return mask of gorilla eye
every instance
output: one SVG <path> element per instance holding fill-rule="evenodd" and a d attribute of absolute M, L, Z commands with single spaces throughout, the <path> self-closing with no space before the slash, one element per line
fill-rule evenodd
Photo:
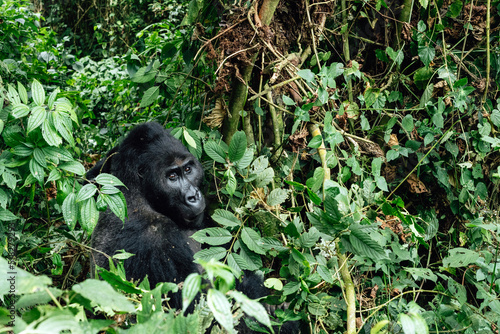
<path fill-rule="evenodd" d="M 192 168 L 188 166 L 187 167 L 186 166 L 184 170 L 185 172 L 185 173 L 189 174 L 192 170 Z"/>
<path fill-rule="evenodd" d="M 175 181 L 177 178 L 177 174 L 173 172 L 172 172 L 168 174 L 168 179 L 172 181 Z"/>

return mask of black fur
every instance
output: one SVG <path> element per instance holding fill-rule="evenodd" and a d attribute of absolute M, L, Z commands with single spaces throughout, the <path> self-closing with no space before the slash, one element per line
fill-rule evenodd
<path fill-rule="evenodd" d="M 182 282 L 191 273 L 200 271 L 198 267 L 193 261 L 193 254 L 202 248 L 200 244 L 190 238 L 193 233 L 205 227 L 204 213 L 205 201 L 199 190 L 202 181 L 203 171 L 201 164 L 182 144 L 157 123 L 145 123 L 134 128 L 121 144 L 108 153 L 106 157 L 87 173 L 87 178 L 92 179 L 102 172 L 113 174 L 125 184 L 128 189 L 122 189 L 127 202 L 128 216 L 124 224 L 109 210 L 101 214 L 99 221 L 92 235 L 92 247 L 109 255 L 114 255 L 116 251 L 122 249 L 136 255 L 124 261 L 127 279 L 142 280 L 147 274 L 152 288 L 159 282 Z M 92 256 L 94 264 L 108 269 L 108 260 L 103 254 L 93 251 Z M 177 308 L 182 308 L 181 298 L 178 294 L 171 305 Z M 170 180 L 172 176 L 178 180 Z"/>

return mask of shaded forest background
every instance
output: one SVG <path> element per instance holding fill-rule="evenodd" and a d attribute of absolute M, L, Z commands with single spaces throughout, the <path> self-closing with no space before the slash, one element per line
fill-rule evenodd
<path fill-rule="evenodd" d="M 217 322 L 211 332 L 232 332 L 244 314 L 267 320 L 266 313 L 227 287 L 246 270 L 260 270 L 271 293 L 268 304 L 288 306 L 276 309 L 273 320 L 277 326 L 289 320 L 300 320 L 306 333 L 427 333 L 442 332 L 497 333 L 500 325 L 499 193 L 500 187 L 500 70 L 499 1 L 368 1 L 328 0 L 190 1 L 118 0 L 14 1 L 0 0 L 0 215 L 1 273 L 15 272 L 16 297 L 10 292 L 12 281 L 0 281 L 0 323 L 17 333 L 66 331 L 87 333 L 150 332 L 204 332 L 214 318 Z M 187 281 L 182 293 L 203 293 L 194 314 L 185 315 L 169 308 L 164 294 L 178 288 L 175 284 L 161 284 L 155 288 L 144 282 L 126 282 L 121 265 L 101 273 L 101 281 L 89 279 L 89 238 L 100 212 L 108 208 L 124 219 L 125 202 L 108 178 L 88 184 L 84 173 L 136 124 L 155 120 L 167 126 L 202 163 L 206 173 L 206 192 L 215 226 L 194 237 L 208 246 L 195 257 L 205 266 L 208 288 Z M 264 320 L 262 330 L 271 331 Z"/>

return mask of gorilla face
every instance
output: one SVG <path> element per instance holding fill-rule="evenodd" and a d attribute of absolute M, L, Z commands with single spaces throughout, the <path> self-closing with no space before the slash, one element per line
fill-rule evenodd
<path fill-rule="evenodd" d="M 157 162 L 148 165 L 143 176 L 143 188 L 144 194 L 154 209 L 156 211 L 169 217 L 179 225 L 188 228 L 195 228 L 200 227 L 203 220 L 203 214 L 205 207 L 205 200 L 199 189 L 203 175 L 203 170 L 200 163 L 190 154 L 186 151 L 183 155 L 178 154 L 173 158 L 165 152 L 164 159 L 158 159 L 158 153 L 155 153 Z M 145 159 L 149 161 L 156 161 L 152 160 Z"/>
<path fill-rule="evenodd" d="M 135 127 L 119 146 L 109 152 L 106 158 L 102 160 L 92 169 L 87 174 L 87 178 L 91 179 L 102 172 L 110 173 L 118 177 L 128 188 L 123 190 L 129 208 L 144 202 L 154 211 L 172 220 L 181 228 L 185 229 L 200 228 L 203 222 L 205 205 L 205 200 L 199 189 L 201 185 L 203 176 L 203 169 L 200 163 L 182 144 L 160 125 L 156 123 L 146 123 Z"/>

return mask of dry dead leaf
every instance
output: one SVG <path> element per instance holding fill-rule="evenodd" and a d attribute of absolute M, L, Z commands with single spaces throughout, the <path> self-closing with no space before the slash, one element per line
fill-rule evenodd
<path fill-rule="evenodd" d="M 420 180 L 419 179 L 415 173 L 412 173 L 407 179 L 408 185 L 409 183 L 410 192 L 419 194 L 422 193 L 428 193 L 428 191 L 426 188 L 424 183 Z"/>
<path fill-rule="evenodd" d="M 392 134 L 391 133 L 390 138 L 388 142 L 388 146 L 391 147 L 397 145 L 399 145 L 399 142 L 397 137 L 396 134 Z"/>

